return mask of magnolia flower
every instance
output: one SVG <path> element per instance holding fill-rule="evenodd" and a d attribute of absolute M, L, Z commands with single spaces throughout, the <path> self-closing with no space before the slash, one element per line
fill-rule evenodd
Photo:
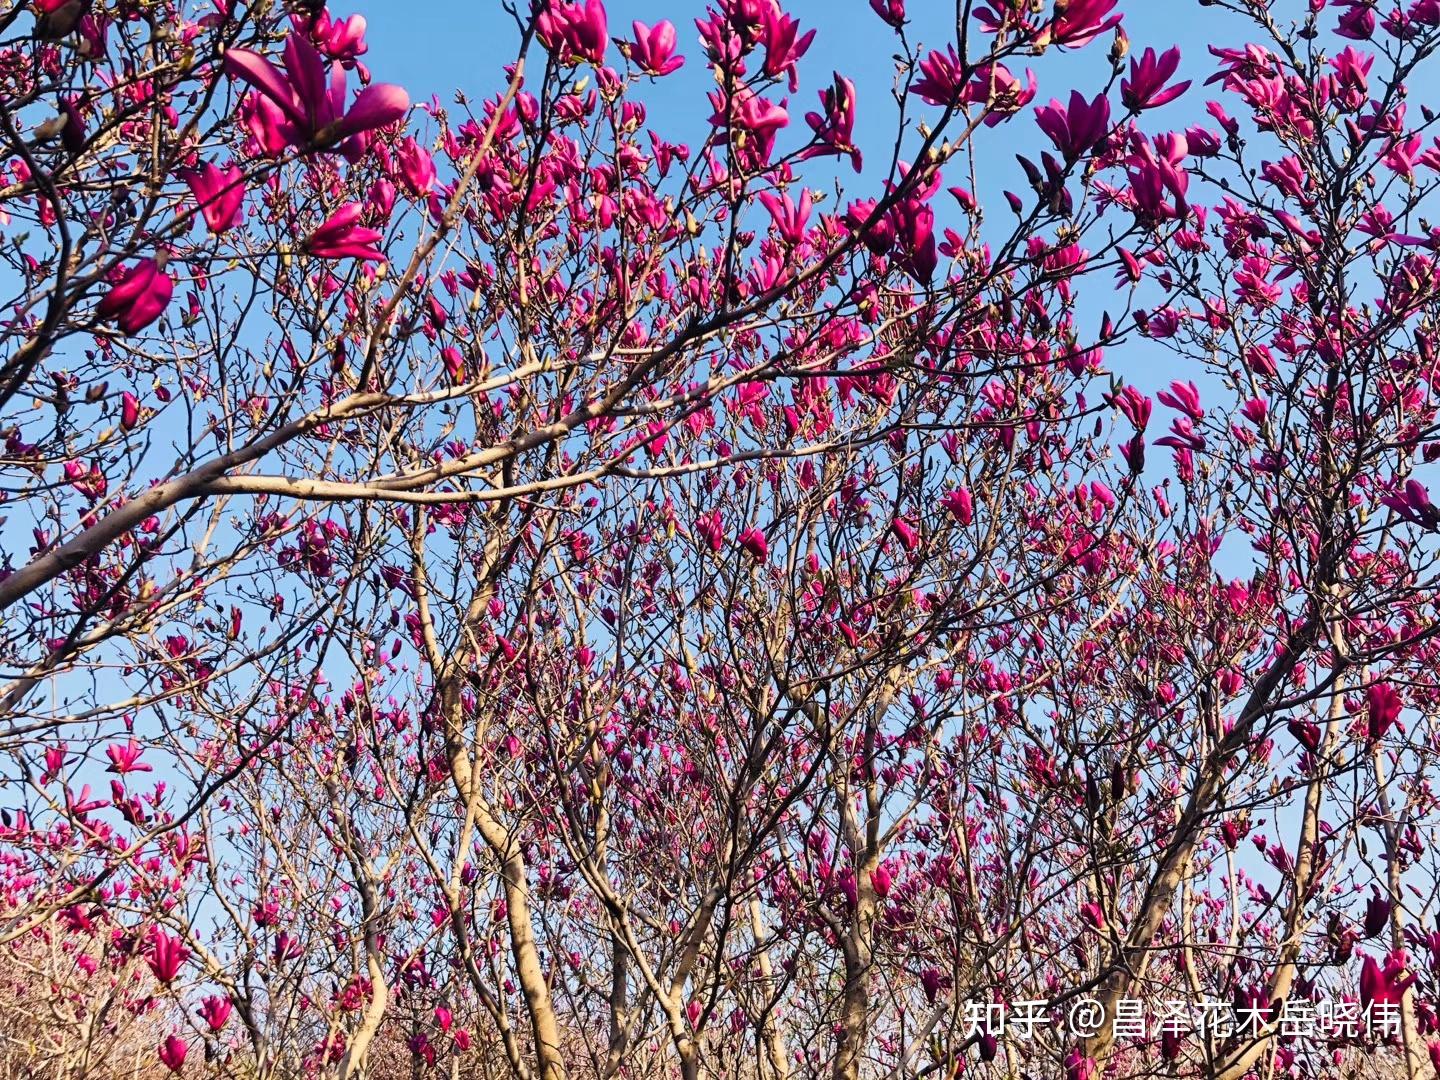
<path fill-rule="evenodd" d="M 144 747 L 133 737 L 124 744 L 113 744 L 107 747 L 106 753 L 112 765 L 105 771 L 122 775 L 134 772 L 150 772 L 153 768 L 148 764 L 141 763 L 139 759 L 143 753 Z"/>
<path fill-rule="evenodd" d="M 905 0 L 870 0 L 870 5 L 873 11 L 893 27 L 900 28 L 906 20 Z"/>
<path fill-rule="evenodd" d="M 667 75 L 679 69 L 684 63 L 684 55 L 675 55 L 677 35 L 674 25 L 669 20 L 662 20 L 652 28 L 639 21 L 633 21 L 632 26 L 635 42 L 622 42 L 620 47 L 623 54 L 649 75 L 656 77 Z"/>
<path fill-rule="evenodd" d="M 170 1034 L 158 1048 L 157 1055 L 161 1063 L 172 1072 L 177 1074 L 181 1072 L 188 1053 L 188 1046 L 178 1035 Z"/>
<path fill-rule="evenodd" d="M 807 159 L 824 155 L 848 155 L 856 172 L 862 168 L 862 153 L 854 142 L 853 135 L 856 107 L 856 96 L 853 82 L 835 72 L 833 85 L 821 91 L 820 96 L 823 112 L 808 112 L 804 118 L 814 132 L 818 145 L 808 148 L 801 156 Z"/>
<path fill-rule="evenodd" d="M 293 16 L 292 22 L 298 30 L 308 34 L 310 41 L 325 54 L 333 59 L 349 65 L 369 50 L 364 38 L 368 23 L 363 15 L 354 14 L 344 19 L 333 18 L 324 8 L 318 14 L 312 18 Z"/>
<path fill-rule="evenodd" d="M 374 246 L 384 235 L 377 230 L 359 225 L 366 206 L 360 203 L 351 203 L 344 206 L 314 230 L 304 242 L 305 251 L 317 257 L 335 259 L 351 258 L 384 262 L 387 257 Z"/>
<path fill-rule="evenodd" d="M 436 182 L 437 174 L 432 155 L 413 138 L 407 137 L 400 143 L 397 155 L 401 177 L 409 191 L 417 198 L 429 192 Z"/>
<path fill-rule="evenodd" d="M 798 22 L 775 5 L 761 7 L 761 40 L 766 52 L 763 70 L 766 75 L 772 77 L 788 74 L 788 85 L 792 93 L 799 89 L 798 62 L 808 50 L 816 34 L 813 29 L 800 36 Z"/>
<path fill-rule="evenodd" d="M 1131 58 L 1129 77 L 1121 83 L 1121 101 L 1131 110 L 1136 112 L 1161 106 L 1181 96 L 1191 85 L 1189 80 L 1167 88 L 1165 84 L 1174 74 L 1182 57 L 1179 48 L 1171 48 L 1157 58 L 1154 48 L 1147 48 L 1140 58 Z"/>
<path fill-rule="evenodd" d="M 346 110 L 346 74 L 340 62 L 331 63 L 327 74 L 325 60 L 305 36 L 293 32 L 287 37 L 283 56 L 284 72 L 258 53 L 242 48 L 228 49 L 224 56 L 224 71 L 254 87 L 271 108 L 262 110 L 261 120 L 269 136 L 278 136 L 286 145 L 326 147 L 402 119 L 409 110 L 409 97 L 403 88 L 389 84 L 374 84 L 362 90 L 351 107 Z"/>
<path fill-rule="evenodd" d="M 197 201 L 202 216 L 211 232 L 218 235 L 233 227 L 240 219 L 245 193 L 242 168 L 234 165 L 222 169 L 211 163 L 205 163 L 198 169 L 181 168 L 177 174 L 189 186 Z"/>
<path fill-rule="evenodd" d="M 1110 122 L 1110 104 L 1102 93 L 1088 103 L 1079 91 L 1072 91 L 1068 106 L 1062 104 L 1057 100 L 1052 100 L 1049 105 L 1036 110 L 1036 123 L 1051 140 L 1068 162 L 1076 162 L 1107 135 Z"/>
<path fill-rule="evenodd" d="M 856 201 L 848 207 L 845 216 L 845 222 L 852 230 L 860 234 L 861 240 L 874 255 L 883 255 L 889 252 L 893 246 L 895 238 L 894 222 L 888 213 L 875 216 L 879 204 L 875 199 Z"/>
<path fill-rule="evenodd" d="M 173 293 L 173 281 L 164 271 L 162 261 L 156 258 L 146 258 L 128 269 L 100 302 L 96 312 L 102 320 L 115 320 L 125 334 L 135 334 L 158 319 L 168 305 Z"/>
<path fill-rule="evenodd" d="M 730 95 L 723 89 L 712 90 L 708 96 L 715 110 L 710 119 L 712 126 L 728 129 L 731 143 L 746 167 L 761 167 L 769 162 L 779 130 L 788 124 L 788 114 L 783 101 L 777 104 L 755 93 L 747 86 L 741 85 Z"/>
<path fill-rule="evenodd" d="M 1052 44 L 1064 47 L 1079 48 L 1086 45 L 1096 37 L 1113 29 L 1121 23 L 1123 16 L 1107 14 L 1116 6 L 1118 0 L 1071 0 L 1064 4 L 1056 3 L 1054 18 L 1035 40 L 1036 45 Z"/>
<path fill-rule="evenodd" d="M 743 531 L 737 538 L 737 544 L 758 560 L 765 560 L 768 554 L 768 543 L 762 531 L 757 528 L 753 527 Z"/>
<path fill-rule="evenodd" d="M 1377 889 L 1372 892 L 1372 896 L 1368 899 L 1362 930 L 1365 938 L 1374 938 L 1380 935 L 1389 924 L 1391 913 L 1391 903 L 1387 898 L 1381 895 Z"/>
<path fill-rule="evenodd" d="M 812 209 L 812 200 L 810 192 L 802 189 L 798 205 L 786 194 L 778 196 L 770 192 L 763 192 L 757 197 L 763 206 L 769 211 L 776 234 L 788 246 L 797 246 L 805 240 L 807 223 Z"/>
<path fill-rule="evenodd" d="M 146 959 L 148 965 L 158 980 L 167 985 L 174 981 L 190 954 L 182 939 L 156 929 L 151 935 L 150 952 Z"/>
<path fill-rule="evenodd" d="M 941 506 L 951 514 L 961 526 L 969 525 L 973 519 L 973 497 L 967 488 L 961 487 L 951 491 L 941 499 Z"/>
<path fill-rule="evenodd" d="M 1383 968 L 1369 955 L 1363 957 L 1359 986 L 1362 1007 L 1369 1009 L 1373 1004 L 1392 1005 L 1398 1007 L 1405 993 L 1416 980 L 1416 974 L 1407 972 L 1407 956 L 1402 949 L 1387 954 Z"/>
<path fill-rule="evenodd" d="M 927 967 L 921 971 L 920 976 L 921 985 L 928 1003 L 934 1004 L 940 990 L 944 987 L 946 980 L 938 969 Z"/>
<path fill-rule="evenodd" d="M 202 1004 L 197 1010 L 198 1015 L 205 1021 L 211 1031 L 217 1033 L 223 1029 L 232 1011 L 233 1006 L 231 1000 L 226 997 L 213 995 L 205 998 Z"/>
<path fill-rule="evenodd" d="M 552 3 L 536 20 L 536 30 L 541 42 L 562 64 L 573 64 L 585 59 L 597 66 L 603 63 L 607 40 L 607 16 L 602 0 L 585 0 L 584 5 L 560 1 Z"/>
<path fill-rule="evenodd" d="M 132 430 L 137 426 L 140 416 L 140 401 L 132 392 L 126 391 L 122 393 L 121 418 L 121 429 L 127 431 Z"/>
<path fill-rule="evenodd" d="M 965 85 L 961 60 L 954 47 L 950 46 L 945 52 L 934 50 L 919 62 L 921 77 L 912 84 L 912 90 L 926 102 L 936 106 L 946 106 L 958 103 Z"/>
<path fill-rule="evenodd" d="M 1403 702 L 1398 693 L 1387 683 L 1374 683 L 1367 687 L 1365 693 L 1367 709 L 1366 734 L 1371 741 L 1378 741 L 1395 724 L 1403 707 Z"/>

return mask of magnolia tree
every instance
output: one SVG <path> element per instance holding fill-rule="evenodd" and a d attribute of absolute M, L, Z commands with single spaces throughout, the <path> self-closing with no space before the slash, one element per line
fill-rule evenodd
<path fill-rule="evenodd" d="M 1440 1069 L 1438 508 L 1427 489 L 1440 446 L 1440 231 L 1426 221 L 1440 178 L 1436 115 L 1420 102 L 1440 40 L 1438 0 L 1199 0 L 1215 41 L 1207 57 L 1128 37 L 1119 0 L 960 0 L 937 21 L 898 0 L 853 5 L 893 90 L 872 95 L 806 59 L 818 34 L 775 0 L 728 0 L 613 27 L 600 0 L 496 8 L 514 59 L 476 93 L 414 107 L 362 16 L 265 0 L 14 0 L 0 4 L 0 256 L 7 299 L 0 348 L 0 1076 L 8 1078 L 754 1078 L 1425 1077 Z"/>

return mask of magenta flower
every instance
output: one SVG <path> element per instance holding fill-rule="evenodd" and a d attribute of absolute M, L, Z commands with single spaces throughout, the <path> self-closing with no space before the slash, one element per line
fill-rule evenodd
<path fill-rule="evenodd" d="M 127 271 L 100 302 L 96 310 L 100 318 L 106 320 L 114 319 L 125 334 L 135 334 L 158 319 L 168 305 L 173 292 L 173 282 L 158 259 L 148 258 L 137 263 Z"/>
<path fill-rule="evenodd" d="M 932 967 L 927 967 L 920 972 L 920 982 L 928 1003 L 934 1004 L 941 989 L 945 987 L 947 981 L 940 970 Z"/>
<path fill-rule="evenodd" d="M 806 159 L 831 155 L 848 155 L 856 172 L 862 169 L 862 153 L 852 140 L 856 111 L 856 96 L 853 82 L 836 72 L 832 86 L 819 92 L 823 112 L 808 112 L 804 118 L 815 134 L 817 145 L 806 150 L 801 156 Z"/>
<path fill-rule="evenodd" d="M 965 87 L 963 65 L 954 47 L 950 46 L 945 52 L 931 51 L 919 64 L 921 78 L 913 83 L 911 89 L 926 102 L 935 106 L 949 106 L 959 102 Z"/>
<path fill-rule="evenodd" d="M 879 202 L 873 199 L 855 201 L 846 210 L 845 223 L 853 231 L 857 232 L 865 245 L 874 255 L 884 255 L 893 248 L 895 237 L 894 222 L 889 214 L 883 214 L 876 218 L 873 223 L 867 224 L 875 214 Z"/>
<path fill-rule="evenodd" d="M 542 43 L 560 63 L 570 65 L 586 60 L 598 66 L 603 63 L 607 42 L 607 16 L 602 0 L 588 0 L 583 4 L 564 2 L 554 3 L 536 19 L 537 33 Z"/>
<path fill-rule="evenodd" d="M 684 65 L 684 55 L 675 55 L 677 40 L 676 28 L 669 20 L 662 20 L 651 28 L 638 21 L 631 22 L 636 41 L 621 43 L 621 51 L 646 73 L 654 77 L 668 75 Z"/>
<path fill-rule="evenodd" d="M 964 526 L 970 524 L 973 519 L 973 498 L 968 488 L 961 487 L 951 491 L 941 499 L 941 506 L 954 517 L 958 524 Z"/>
<path fill-rule="evenodd" d="M 764 560 L 768 555 L 768 543 L 763 533 L 758 528 L 752 527 L 743 531 L 737 538 L 737 544 L 758 560 Z"/>
<path fill-rule="evenodd" d="M 929 284 L 938 265 L 938 249 L 934 234 L 934 214 L 929 205 L 916 198 L 909 198 L 896 205 L 891 212 L 895 230 L 896 264 L 921 284 Z"/>
<path fill-rule="evenodd" d="M 772 77 L 788 74 L 788 85 L 792 93 L 798 89 L 798 62 L 808 50 L 815 36 L 814 29 L 800 35 L 798 22 L 775 5 L 761 6 L 761 41 L 765 47 L 766 53 L 763 69 L 765 75 Z"/>
<path fill-rule="evenodd" d="M 1287 729 L 1306 751 L 1314 753 L 1318 750 L 1321 740 L 1322 733 L 1318 725 L 1314 721 L 1295 719 L 1291 719 L 1287 724 Z"/>
<path fill-rule="evenodd" d="M 229 998 L 217 995 L 213 995 L 205 998 L 201 1005 L 197 1010 L 198 1015 L 204 1020 L 211 1031 L 217 1033 L 223 1029 L 232 1011 L 233 1005 Z"/>
<path fill-rule="evenodd" d="M 1440 509 L 1434 506 L 1424 485 L 1414 480 L 1408 480 L 1400 491 L 1383 497 L 1381 503 L 1412 523 L 1428 529 L 1440 528 Z"/>
<path fill-rule="evenodd" d="M 902 548 L 907 552 L 913 552 L 919 544 L 920 538 L 919 532 L 912 523 L 903 518 L 896 518 L 891 523 L 891 529 L 901 544 Z"/>
<path fill-rule="evenodd" d="M 808 190 L 802 190 L 798 206 L 787 194 L 778 196 L 770 192 L 762 192 L 758 197 L 763 206 L 768 210 L 776 233 L 785 244 L 792 247 L 804 242 L 807 224 L 812 208 L 812 199 Z"/>
<path fill-rule="evenodd" d="M 1403 700 L 1389 683 L 1374 683 L 1367 687 L 1365 692 L 1367 711 L 1366 734 L 1370 740 L 1375 741 L 1383 737 L 1398 719 L 1403 707 Z"/>
<path fill-rule="evenodd" d="M 1049 105 L 1036 109 L 1036 123 L 1052 141 L 1068 162 L 1076 162 L 1107 135 L 1110 122 L 1110 106 L 1102 93 L 1089 103 L 1079 91 L 1072 91 L 1068 107 L 1053 99 Z"/>
<path fill-rule="evenodd" d="M 1176 73 L 1181 57 L 1179 47 L 1173 47 L 1157 58 L 1154 48 L 1147 48 L 1141 57 L 1131 59 L 1129 75 L 1121 84 L 1121 101 L 1134 112 L 1161 106 L 1181 96 L 1192 84 L 1188 80 L 1166 88 L 1165 84 Z"/>
<path fill-rule="evenodd" d="M 906 22 L 905 0 L 870 0 L 870 6 L 885 22 L 898 29 Z"/>
<path fill-rule="evenodd" d="M 963 92 L 963 100 L 970 103 L 986 105 L 990 111 L 984 122 L 987 127 L 993 127 L 1007 119 L 1034 99 L 1038 90 L 1034 73 L 1027 68 L 1025 84 L 1001 64 L 983 66 L 976 71 L 975 76 Z"/>
<path fill-rule="evenodd" d="M 291 17 L 296 28 L 307 34 L 312 43 L 322 52 L 333 59 L 349 65 L 369 50 L 364 38 L 368 23 L 362 15 L 354 14 L 345 19 L 334 18 L 323 8 L 317 16 L 308 19 L 302 16 Z"/>
<path fill-rule="evenodd" d="M 197 201 L 201 213 L 211 233 L 218 235 L 233 227 L 240 219 L 245 193 L 242 169 L 234 164 L 222 169 L 212 163 L 205 163 L 198 169 L 180 169 L 179 176 L 189 186 Z"/>
<path fill-rule="evenodd" d="M 1363 957 L 1359 986 L 1362 1006 L 1367 1009 L 1376 1003 L 1398 1007 L 1405 993 L 1416 980 L 1416 974 L 1406 972 L 1407 957 L 1403 949 L 1388 953 L 1383 968 L 1369 955 Z"/>
<path fill-rule="evenodd" d="M 1364 938 L 1373 938 L 1379 936 L 1389 924 L 1392 906 L 1389 900 L 1380 894 L 1378 890 L 1374 890 L 1367 903 L 1362 930 Z"/>
<path fill-rule="evenodd" d="M 146 959 L 148 966 L 159 981 L 167 985 L 173 982 L 190 954 L 181 937 L 169 935 L 157 929 L 152 933 L 150 943 L 150 952 Z"/>
<path fill-rule="evenodd" d="M 1119 0 L 1071 0 L 1064 5 L 1055 4 L 1056 14 L 1052 21 L 1035 40 L 1036 45 L 1052 44 L 1063 47 L 1079 48 L 1088 44 L 1096 37 L 1113 29 L 1121 23 L 1122 15 L 1108 15 Z"/>
<path fill-rule="evenodd" d="M 1099 1064 L 1093 1059 L 1084 1055 L 1079 1049 L 1073 1049 L 1066 1057 L 1064 1063 L 1066 1080 L 1098 1080 L 1100 1073 Z"/>
<path fill-rule="evenodd" d="M 366 205 L 359 203 L 351 203 L 344 206 L 314 230 L 304 242 L 305 251 L 317 257 L 335 259 L 352 258 L 384 262 L 387 257 L 374 246 L 384 234 L 359 224 Z"/>
<path fill-rule="evenodd" d="M 182 1071 L 188 1052 L 188 1046 L 178 1035 L 170 1034 L 159 1047 L 157 1055 L 161 1063 L 172 1072 L 177 1074 Z"/>
<path fill-rule="evenodd" d="M 1330 61 L 1336 72 L 1332 78 L 1333 94 L 1347 109 L 1354 110 L 1361 108 L 1368 98 L 1368 77 L 1375 60 L 1374 55 L 1360 52 L 1353 47 L 1346 47 Z"/>
<path fill-rule="evenodd" d="M 1373 0 L 1341 0 L 1341 4 L 1349 8 L 1340 18 L 1335 31 L 1338 36 L 1355 40 L 1368 40 L 1372 38 L 1376 27 L 1376 17 L 1374 11 Z"/>
<path fill-rule="evenodd" d="M 271 107 L 262 113 L 268 133 L 281 138 L 287 146 L 328 146 L 387 125 L 403 118 L 409 110 L 409 97 L 403 88 L 389 84 L 374 84 L 362 90 L 351 107 L 346 109 L 346 75 L 342 64 L 333 62 L 327 74 L 325 60 L 305 36 L 294 32 L 287 37 L 283 56 L 284 72 L 256 52 L 239 48 L 226 50 L 224 62 L 226 73 L 251 85 Z"/>
<path fill-rule="evenodd" d="M 133 772 L 152 772 L 152 766 L 140 762 L 144 747 L 132 737 L 124 744 L 113 744 L 107 747 L 106 753 L 111 763 L 107 772 L 123 775 Z"/>
<path fill-rule="evenodd" d="M 1189 177 L 1176 161 L 1157 152 L 1147 143 L 1132 159 L 1132 167 L 1128 172 L 1134 209 L 1143 222 L 1151 223 L 1183 217 L 1189 211 L 1186 199 Z"/>
<path fill-rule="evenodd" d="M 1159 401 L 1168 407 L 1184 413 L 1196 422 L 1204 421 L 1205 412 L 1201 404 L 1199 391 L 1193 382 L 1183 382 L 1172 381 L 1168 390 L 1158 392 L 1156 396 Z"/>
<path fill-rule="evenodd" d="M 436 182 L 437 174 L 432 155 L 413 138 L 407 137 L 399 144 L 397 156 L 401 177 L 410 193 L 417 198 L 429 192 Z"/>
<path fill-rule="evenodd" d="M 747 86 L 740 86 L 729 98 L 723 89 L 712 90 L 708 96 L 715 110 L 709 121 L 713 126 L 728 129 L 731 143 L 742 165 L 747 168 L 759 168 L 768 163 L 773 151 L 778 131 L 789 124 L 784 101 L 778 104 L 756 94 Z"/>

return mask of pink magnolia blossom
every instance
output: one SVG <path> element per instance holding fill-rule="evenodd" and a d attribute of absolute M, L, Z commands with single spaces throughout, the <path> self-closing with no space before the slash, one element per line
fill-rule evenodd
<path fill-rule="evenodd" d="M 1392 726 L 1396 723 L 1403 708 L 1403 700 L 1390 684 L 1382 682 L 1376 682 L 1367 687 L 1365 693 L 1367 714 L 1366 733 L 1370 740 L 1375 741 L 1383 737 Z"/>
<path fill-rule="evenodd" d="M 1405 993 L 1416 981 L 1418 975 L 1408 970 L 1408 958 L 1404 951 L 1394 951 L 1386 955 L 1383 967 L 1371 956 L 1363 956 L 1359 982 L 1360 998 L 1363 1007 L 1368 1009 L 1377 1003 L 1383 1006 L 1399 1006 Z"/>
<path fill-rule="evenodd" d="M 751 527 L 741 532 L 736 539 L 737 544 L 757 560 L 764 561 L 768 555 L 768 543 L 764 534 L 761 530 L 755 527 Z"/>
<path fill-rule="evenodd" d="M 433 188 L 437 178 L 437 174 L 432 155 L 413 138 L 407 137 L 400 144 L 397 155 L 400 173 L 407 189 L 417 198 L 426 194 Z"/>
<path fill-rule="evenodd" d="M 1119 0 L 1069 0 L 1069 2 L 1055 5 L 1055 16 L 1036 39 L 1036 45 L 1052 44 L 1064 47 L 1079 48 L 1089 44 L 1094 38 L 1119 26 L 1122 20 L 1121 14 L 1110 14 Z"/>
<path fill-rule="evenodd" d="M 171 1033 L 160 1046 L 157 1053 L 159 1060 L 169 1071 L 178 1074 L 182 1071 L 188 1052 L 188 1047 L 185 1041 L 179 1036 Z"/>
<path fill-rule="evenodd" d="M 149 967 L 159 981 L 166 984 L 173 982 L 184 964 L 190 956 L 190 952 L 180 937 L 167 934 L 163 931 L 156 930 L 151 933 L 149 954 L 146 958 Z"/>
<path fill-rule="evenodd" d="M 112 744 L 106 748 L 106 755 L 112 763 L 106 771 L 122 775 L 134 772 L 151 772 L 153 767 L 140 761 L 144 748 L 136 739 L 132 738 L 124 744 Z"/>
<path fill-rule="evenodd" d="M 210 1031 L 217 1033 L 224 1028 L 232 1012 L 233 1004 L 228 997 L 214 995 L 206 997 L 197 1011 L 199 1015 L 206 1023 Z"/>
<path fill-rule="evenodd" d="M 563 0 L 551 0 L 536 20 L 537 33 L 542 43 L 561 63 L 570 64 L 586 61 L 596 65 L 603 64 L 607 43 L 607 14 L 602 0 L 585 0 L 584 4 L 567 2 Z"/>
<path fill-rule="evenodd" d="M 130 431 L 137 426 L 140 418 L 140 403 L 135 394 L 127 391 L 122 392 L 121 423 L 122 430 Z"/>
<path fill-rule="evenodd" d="M 762 167 L 770 161 L 778 132 L 788 124 L 789 120 L 784 101 L 775 103 L 755 93 L 748 86 L 742 86 L 729 96 L 722 88 L 710 92 L 709 98 L 715 110 L 710 119 L 710 123 L 729 132 L 730 142 L 744 166 L 748 168 Z"/>
<path fill-rule="evenodd" d="M 316 257 L 334 259 L 353 258 L 363 260 L 385 262 L 387 257 L 375 245 L 384 236 L 379 231 L 359 224 L 366 208 L 363 203 L 348 203 L 310 233 L 304 243 L 305 250 Z"/>
<path fill-rule="evenodd" d="M 1036 123 L 1051 140 L 1067 161 L 1076 162 L 1104 138 L 1108 131 L 1110 120 L 1110 106 L 1103 94 L 1088 102 L 1079 91 L 1072 91 L 1068 107 L 1053 99 L 1049 105 L 1036 110 Z"/>
<path fill-rule="evenodd" d="M 353 14 L 344 19 L 332 17 L 327 10 L 323 9 L 315 17 L 307 19 L 303 16 L 294 16 L 292 20 L 297 29 L 306 34 L 317 49 L 334 60 L 349 64 L 368 51 L 368 46 L 364 39 L 368 23 L 363 15 Z"/>
<path fill-rule="evenodd" d="M 1392 909 L 1391 901 L 1375 889 L 1367 902 L 1362 929 L 1362 933 L 1365 938 L 1376 938 L 1389 926 Z"/>
<path fill-rule="evenodd" d="M 760 39 L 765 49 L 764 74 L 771 77 L 777 77 L 783 74 L 788 75 L 788 85 L 791 92 L 795 92 L 799 86 L 798 63 L 808 50 L 814 39 L 816 30 L 800 34 L 798 21 L 782 11 L 778 5 L 765 5 L 761 4 L 761 30 Z"/>
<path fill-rule="evenodd" d="M 103 320 L 115 320 L 125 334 L 135 334 L 157 320 L 167 307 L 173 293 L 173 281 L 165 271 L 160 259 L 147 257 L 130 268 L 100 301 L 96 311 Z"/>
<path fill-rule="evenodd" d="M 856 108 L 856 96 L 853 82 L 836 72 L 832 86 L 820 91 L 822 112 L 808 112 L 804 118 L 814 133 L 818 145 L 808 148 L 802 155 L 806 159 L 826 155 L 848 155 L 856 173 L 862 169 L 862 152 L 855 143 L 853 133 Z"/>
<path fill-rule="evenodd" d="M 1178 48 L 1170 48 L 1157 57 L 1153 48 L 1147 48 L 1139 58 L 1132 58 L 1128 78 L 1121 83 L 1121 101 L 1131 110 L 1136 112 L 1164 105 L 1180 97 L 1191 85 L 1189 80 L 1169 86 L 1164 85 L 1173 77 L 1182 56 Z"/>
<path fill-rule="evenodd" d="M 892 26 L 898 28 L 904 25 L 906 18 L 905 0 L 870 0 L 870 6 L 881 18 Z"/>
<path fill-rule="evenodd" d="M 638 20 L 631 23 L 635 41 L 620 44 L 622 52 L 647 74 L 656 77 L 668 75 L 683 66 L 685 59 L 683 55 L 676 55 L 677 34 L 675 26 L 668 20 L 662 20 L 650 28 Z"/>
<path fill-rule="evenodd" d="M 223 169 L 212 163 L 205 163 L 198 169 L 181 169 L 178 174 L 190 188 L 196 199 L 203 217 L 210 232 L 217 235 L 226 232 L 239 222 L 246 192 L 243 171 L 239 166 L 231 165 Z"/>
<path fill-rule="evenodd" d="M 263 107 L 266 127 L 288 145 L 326 147 L 398 121 L 408 113 L 410 102 L 404 89 L 391 84 L 375 84 L 364 88 L 347 110 L 346 105 L 346 74 L 340 62 L 331 63 L 327 74 L 324 58 L 303 34 L 291 33 L 286 39 L 283 57 L 284 72 L 258 53 L 242 48 L 228 49 L 223 57 L 226 74 L 252 85 L 269 107 Z"/>
<path fill-rule="evenodd" d="M 798 204 L 787 194 L 779 195 L 765 191 L 759 195 L 759 200 L 770 213 L 775 231 L 782 241 L 792 247 L 801 244 L 805 239 L 806 227 L 812 208 L 811 193 L 807 190 L 802 190 Z"/>
<path fill-rule="evenodd" d="M 1412 479 L 1406 482 L 1401 489 L 1381 498 L 1381 503 L 1394 511 L 1404 519 L 1428 529 L 1440 529 L 1440 510 L 1431 501 L 1426 487 L 1418 481 Z"/>

